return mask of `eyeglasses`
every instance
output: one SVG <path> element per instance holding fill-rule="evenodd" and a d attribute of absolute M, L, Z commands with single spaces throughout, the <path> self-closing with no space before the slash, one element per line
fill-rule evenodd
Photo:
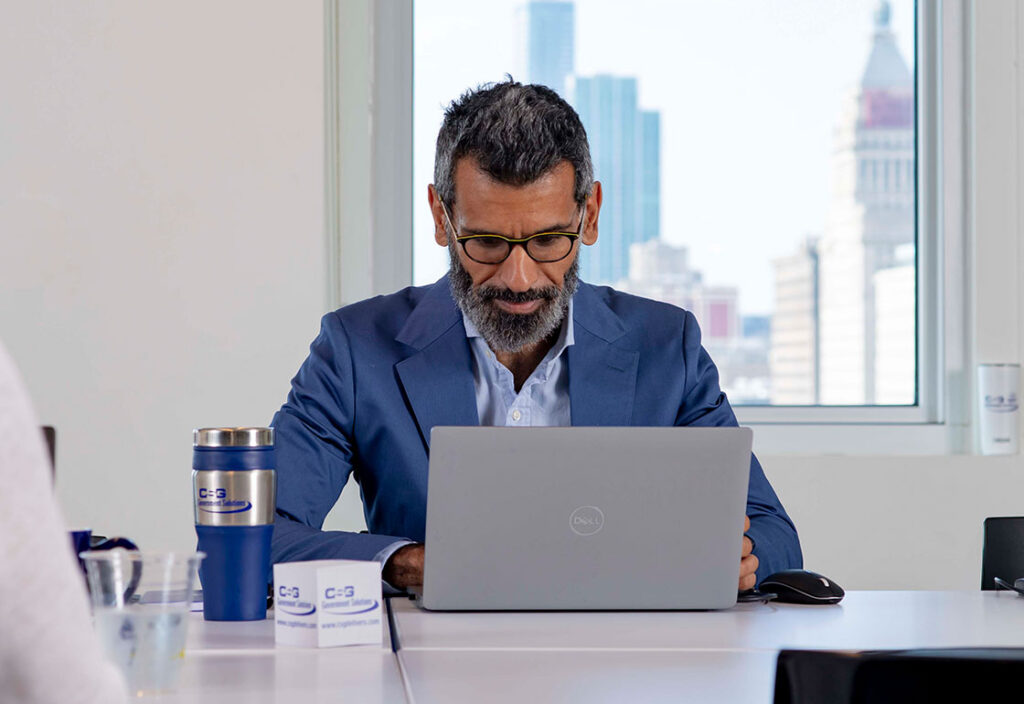
<path fill-rule="evenodd" d="M 581 235 L 586 213 L 586 203 L 583 204 L 579 226 L 575 233 L 554 231 L 537 233 L 523 238 L 511 238 L 494 234 L 480 234 L 459 236 L 450 219 L 445 204 L 441 201 L 446 223 L 453 233 L 457 242 L 461 244 L 466 255 L 474 262 L 491 265 L 500 264 L 509 257 L 514 246 L 522 246 L 530 258 L 539 263 L 550 263 L 562 260 L 571 253 L 574 243 Z"/>

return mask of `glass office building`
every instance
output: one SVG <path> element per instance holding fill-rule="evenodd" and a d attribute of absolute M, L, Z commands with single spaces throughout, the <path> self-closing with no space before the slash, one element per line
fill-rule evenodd
<path fill-rule="evenodd" d="M 526 77 L 527 82 L 546 85 L 566 98 L 568 78 L 574 74 L 575 11 L 573 2 L 551 2 L 532 0 L 520 8 L 520 22 L 525 25 L 523 33 Z"/>

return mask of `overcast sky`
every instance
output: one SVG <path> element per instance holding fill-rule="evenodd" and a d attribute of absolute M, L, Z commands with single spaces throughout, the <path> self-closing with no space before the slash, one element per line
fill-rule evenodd
<path fill-rule="evenodd" d="M 805 235 L 822 233 L 828 201 L 832 136 L 846 95 L 857 85 L 867 60 L 877 0 L 629 0 L 576 0 L 576 74 L 638 76 L 641 108 L 662 111 L 662 235 L 664 240 L 690 247 L 692 266 L 703 271 L 706 283 L 739 286 L 741 314 L 769 314 L 773 303 L 771 259 L 791 253 Z M 417 285 L 434 281 L 447 270 L 445 251 L 434 243 L 425 189 L 432 180 L 434 142 L 445 105 L 469 87 L 503 78 L 505 72 L 524 79 L 514 14 L 521 0 L 415 0 L 414 191 L 414 278 Z M 904 58 L 912 68 L 913 0 L 893 1 L 893 24 Z"/>

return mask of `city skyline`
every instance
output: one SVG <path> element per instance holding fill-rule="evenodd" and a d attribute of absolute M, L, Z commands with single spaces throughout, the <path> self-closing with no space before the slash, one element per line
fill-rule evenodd
<path fill-rule="evenodd" d="M 661 187 L 662 138 L 660 112 L 640 103 L 645 77 L 608 73 L 586 74 L 571 57 L 586 44 L 588 35 L 575 27 L 583 18 L 572 1 L 529 0 L 518 6 L 521 54 L 517 63 L 528 68 L 523 81 L 544 83 L 559 91 L 577 109 L 589 134 L 596 178 L 603 182 L 606 201 L 601 213 L 599 245 L 580 254 L 583 280 L 614 285 L 622 290 L 672 303 L 694 312 L 702 326 L 704 343 L 719 367 L 723 389 L 737 403 L 832 404 L 913 403 L 915 391 L 914 286 L 914 70 L 904 61 L 893 26 L 893 4 L 888 0 L 873 0 L 863 19 L 865 43 L 857 81 L 845 90 L 830 123 L 830 147 L 818 178 L 830 186 L 819 227 L 794 242 L 794 227 L 790 229 L 786 250 L 758 265 L 773 278 L 773 294 L 759 306 L 748 280 L 736 276 L 758 240 L 749 238 L 732 255 L 729 276 L 716 275 L 699 261 L 707 257 L 706 237 L 679 237 L 669 228 L 661 230 Z M 765 191 L 777 186 L 777 180 L 764 184 Z M 666 142 L 675 135 L 670 126 Z"/>
<path fill-rule="evenodd" d="M 661 233 L 666 242 L 688 247 L 693 265 L 702 270 L 710 284 L 737 286 L 744 315 L 770 315 L 773 297 L 772 260 L 790 253 L 806 235 L 823 232 L 828 204 L 832 134 L 848 90 L 859 81 L 870 46 L 874 0 L 831 3 L 801 0 L 770 7 L 730 0 L 720 2 L 664 4 L 639 0 L 624 14 L 619 4 L 602 0 L 576 0 L 574 70 L 581 75 L 639 76 L 638 102 L 642 109 L 657 109 L 661 115 L 662 166 L 661 191 Z M 493 0 L 486 15 L 472 2 L 419 0 L 415 5 L 417 78 L 415 91 L 414 242 L 415 283 L 434 281 L 448 269 L 445 253 L 433 244 L 425 201 L 426 184 L 432 181 L 433 142 L 444 105 L 469 87 L 523 73 L 519 46 L 485 43 L 488 28 L 505 17 L 514 24 L 520 0 Z M 913 57 L 913 1 L 893 3 L 893 25 L 904 56 Z M 451 36 L 459 36 L 464 46 L 480 37 L 487 47 L 465 63 L 452 54 Z M 670 13 L 660 22 L 649 21 L 668 9 Z"/>

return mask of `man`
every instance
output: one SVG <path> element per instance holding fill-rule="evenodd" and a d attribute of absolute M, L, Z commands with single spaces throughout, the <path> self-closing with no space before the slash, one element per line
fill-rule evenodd
<path fill-rule="evenodd" d="M 289 398 L 274 419 L 278 445 L 278 512 L 274 540 L 274 562 L 331 557 L 380 561 L 386 583 L 400 589 L 422 583 L 428 458 L 431 427 L 439 425 L 715 426 L 736 425 L 734 414 L 719 387 L 716 368 L 700 344 L 699 328 L 692 314 L 672 306 L 584 284 L 578 280 L 579 247 L 597 242 L 602 185 L 594 180 L 585 130 L 574 110 L 550 89 L 509 81 L 466 93 L 448 108 L 437 141 L 434 184 L 427 189 L 437 243 L 450 251 L 450 274 L 436 283 L 357 303 L 328 314 L 306 360 L 293 381 Z M 740 590 L 754 588 L 758 576 L 802 565 L 797 534 L 756 459 L 752 457 L 743 553 L 738 568 Z M 322 532 L 320 528 L 352 471 L 360 484 L 369 533 Z"/>

